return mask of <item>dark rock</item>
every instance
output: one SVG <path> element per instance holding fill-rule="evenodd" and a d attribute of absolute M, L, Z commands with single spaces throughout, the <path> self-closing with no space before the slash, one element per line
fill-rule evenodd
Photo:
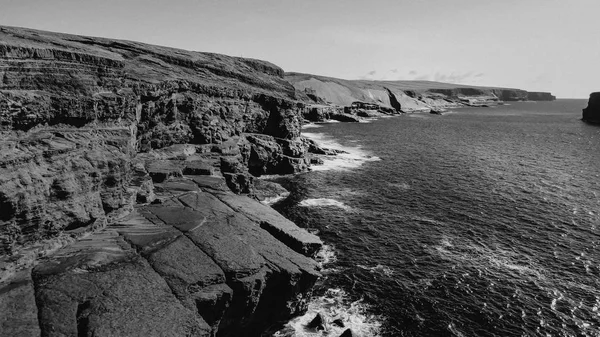
<path fill-rule="evenodd" d="M 146 169 L 148 173 L 152 179 L 155 183 L 160 183 L 166 180 L 171 177 L 182 177 L 182 170 L 183 166 L 180 161 L 174 160 L 155 160 L 157 161 L 152 161 L 147 164 Z"/>
<path fill-rule="evenodd" d="M 351 329 L 347 329 L 339 336 L 342 337 L 349 337 L 356 336 L 353 333 Z"/>
<path fill-rule="evenodd" d="M 318 330 L 325 330 L 325 323 L 320 313 L 317 313 L 315 317 L 307 324 L 307 328 L 309 329 Z"/>
<path fill-rule="evenodd" d="M 596 124 L 600 124 L 600 92 L 595 92 L 591 94 L 589 100 L 588 105 L 583 111 L 583 115 L 582 120 L 589 123 Z"/>
<path fill-rule="evenodd" d="M 289 192 L 279 184 L 274 182 L 261 179 L 254 179 L 254 187 L 253 196 L 260 201 L 269 204 L 270 202 L 284 198 L 288 196 Z"/>
<path fill-rule="evenodd" d="M 253 189 L 253 182 L 254 178 L 250 174 L 246 173 L 223 173 L 224 178 L 226 183 L 230 190 L 237 194 L 247 194 L 252 193 Z"/>
<path fill-rule="evenodd" d="M 333 120 L 336 120 L 342 122 L 360 122 L 361 119 L 358 117 L 354 115 L 346 113 L 335 113 L 337 114 L 333 114 L 329 117 Z"/>
<path fill-rule="evenodd" d="M 213 166 L 206 162 L 201 160 L 195 160 L 193 161 L 188 161 L 184 163 L 184 167 L 183 172 L 184 175 L 214 175 L 215 171 Z"/>
<path fill-rule="evenodd" d="M 334 325 L 340 327 L 345 327 L 345 325 L 342 319 L 339 318 L 332 321 L 333 326 Z"/>
<path fill-rule="evenodd" d="M 222 156 L 221 159 L 220 166 L 221 172 L 226 173 L 243 173 L 247 171 L 247 169 L 245 165 L 241 162 L 240 157 L 236 156 Z"/>
<path fill-rule="evenodd" d="M 311 157 L 310 160 L 311 165 L 322 165 L 324 164 L 324 160 L 322 158 L 316 157 Z"/>

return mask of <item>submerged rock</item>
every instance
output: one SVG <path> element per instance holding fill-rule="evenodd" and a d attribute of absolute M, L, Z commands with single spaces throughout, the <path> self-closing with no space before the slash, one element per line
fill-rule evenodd
<path fill-rule="evenodd" d="M 332 324 L 337 326 L 340 327 L 345 327 L 345 325 L 342 319 L 339 318 L 334 320 L 333 319 Z"/>
<path fill-rule="evenodd" d="M 325 330 L 325 323 L 320 313 L 317 313 L 315 317 L 307 324 L 307 328 L 315 330 Z"/>
<path fill-rule="evenodd" d="M 352 331 L 351 329 L 347 329 L 338 337 L 351 337 L 355 336 Z"/>

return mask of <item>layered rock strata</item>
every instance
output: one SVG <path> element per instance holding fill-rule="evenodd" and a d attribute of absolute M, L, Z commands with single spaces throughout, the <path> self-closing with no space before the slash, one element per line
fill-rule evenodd
<path fill-rule="evenodd" d="M 424 81 L 385 81 L 347 80 L 307 74 L 295 73 L 286 73 L 285 77 L 299 91 L 304 93 L 312 100 L 314 105 L 306 113 L 306 119 L 317 121 L 324 110 L 324 106 L 338 107 L 339 112 L 343 107 L 355 109 L 357 105 L 367 106 L 375 104 L 376 108 L 357 108 L 362 110 L 360 117 L 370 117 L 379 114 L 386 114 L 404 112 L 429 112 L 438 113 L 450 108 L 470 106 L 484 106 L 500 104 L 504 101 L 552 100 L 556 98 L 549 93 L 537 92 L 529 92 L 517 89 L 467 86 L 463 85 Z M 337 112 L 329 114 L 337 116 Z"/>
<path fill-rule="evenodd" d="M 307 97 L 283 79 L 283 70 L 267 62 L 149 45 L 141 43 L 71 35 L 0 26 L 0 310 L 0 336 L 124 335 L 163 336 L 257 336 L 267 327 L 305 311 L 312 287 L 319 275 L 311 256 L 322 246 L 320 240 L 254 199 L 254 177 L 264 174 L 294 173 L 307 170 L 311 161 L 308 142 L 299 135 Z"/>
<path fill-rule="evenodd" d="M 123 209 L 135 194 L 130 183 L 134 173 L 130 164 L 137 152 L 149 152 L 176 144 L 203 145 L 198 151 L 212 154 L 230 187 L 237 192 L 252 193 L 252 175 L 302 172 L 308 168 L 309 160 L 299 133 L 305 105 L 299 101 L 294 87 L 284 80 L 282 70 L 267 62 L 207 53 L 193 52 L 133 42 L 79 36 L 0 26 L 0 151 L 0 207 L 1 211 L 0 248 L 9 253 L 12 247 L 34 242 L 68 231 L 83 231 L 105 223 L 111 213 Z M 198 172 L 207 169 L 187 165 L 178 174 Z M 168 177 L 151 167 L 151 175 Z"/>
<path fill-rule="evenodd" d="M 582 120 L 591 123 L 596 124 L 600 124 L 600 92 L 595 92 L 590 94 L 588 105 L 584 110 L 583 108 L 583 113 Z"/>

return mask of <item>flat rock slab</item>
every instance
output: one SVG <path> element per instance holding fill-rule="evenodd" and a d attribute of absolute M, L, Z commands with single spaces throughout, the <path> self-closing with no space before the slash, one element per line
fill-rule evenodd
<path fill-rule="evenodd" d="M 117 225 L 110 227 L 117 227 L 120 234 L 138 250 L 148 261 L 152 267 L 161 277 L 165 279 L 171 290 L 184 306 L 204 319 L 216 333 L 220 321 L 232 299 L 233 291 L 225 282 L 225 275 L 221 268 L 207 255 L 179 230 L 165 223 L 158 217 L 153 217 L 151 212 L 139 212 L 135 210 Z M 177 206 L 155 206 L 154 208 L 179 210 Z"/>
<path fill-rule="evenodd" d="M 216 191 L 230 191 L 228 187 L 224 178 L 223 177 L 209 176 L 186 176 L 195 183 L 204 191 L 209 191 L 207 192 Z"/>
<path fill-rule="evenodd" d="M 35 296 L 33 284 L 31 277 L 31 270 L 23 270 L 15 275 L 7 282 L 0 285 L 0 336 L 10 336 L 19 337 L 40 336 L 41 332 L 39 328 L 37 307 L 35 301 Z"/>
<path fill-rule="evenodd" d="M 89 251 L 79 242 L 60 251 L 34 269 L 33 276 L 36 287 L 36 301 L 38 305 L 40 326 L 43 336 L 209 336 L 211 330 L 207 323 L 181 304 L 173 294 L 165 281 L 150 266 L 147 261 L 142 258 L 113 231 L 103 231 L 89 237 L 85 246 L 92 247 Z"/>
<path fill-rule="evenodd" d="M 215 196 L 234 210 L 244 215 L 258 224 L 276 238 L 294 250 L 306 256 L 313 256 L 323 245 L 322 241 L 316 236 L 299 227 L 272 208 L 248 197 L 238 196 L 228 193 L 215 193 Z"/>
<path fill-rule="evenodd" d="M 185 193 L 196 191 L 201 191 L 197 184 L 193 181 L 185 178 L 171 178 L 163 182 L 154 184 L 154 192 L 161 203 L 166 200 Z"/>

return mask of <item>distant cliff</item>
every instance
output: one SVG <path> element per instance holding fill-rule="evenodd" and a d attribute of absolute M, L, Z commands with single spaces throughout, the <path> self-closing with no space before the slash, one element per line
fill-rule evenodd
<path fill-rule="evenodd" d="M 590 95 L 588 105 L 583 111 L 583 115 L 582 120 L 589 123 L 600 124 L 600 92 L 595 92 Z"/>
<path fill-rule="evenodd" d="M 342 106 L 349 106 L 356 101 L 375 104 L 405 112 L 426 111 L 436 111 L 441 109 L 464 106 L 481 106 L 497 104 L 504 101 L 551 100 L 556 98 L 549 93 L 529 92 L 518 89 L 482 87 L 425 81 L 384 81 L 346 80 L 307 74 L 295 73 L 286 73 L 285 78 L 299 91 L 304 92 L 317 103 L 330 103 Z"/>

